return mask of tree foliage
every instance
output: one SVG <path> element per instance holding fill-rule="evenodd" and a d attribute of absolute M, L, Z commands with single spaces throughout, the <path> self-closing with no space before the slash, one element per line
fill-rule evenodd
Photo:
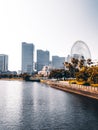
<path fill-rule="evenodd" d="M 69 78 L 70 76 L 70 72 L 68 70 L 60 69 L 55 69 L 51 71 L 49 77 L 50 78 L 60 79 L 62 78 L 66 79 L 64 78 Z"/>

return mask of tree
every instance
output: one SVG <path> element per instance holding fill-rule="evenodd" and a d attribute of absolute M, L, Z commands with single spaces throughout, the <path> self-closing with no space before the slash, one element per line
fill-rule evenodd
<path fill-rule="evenodd" d="M 89 59 L 91 58 L 87 59 L 87 63 L 89 66 L 93 63 L 91 59 Z"/>

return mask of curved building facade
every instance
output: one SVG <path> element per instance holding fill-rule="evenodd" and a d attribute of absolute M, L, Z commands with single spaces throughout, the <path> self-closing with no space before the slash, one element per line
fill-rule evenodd
<path fill-rule="evenodd" d="M 84 58 L 86 60 L 90 58 L 91 60 L 91 54 L 89 48 L 85 42 L 81 41 L 76 41 L 73 45 L 71 49 L 71 57 L 73 57 L 79 59 Z"/>

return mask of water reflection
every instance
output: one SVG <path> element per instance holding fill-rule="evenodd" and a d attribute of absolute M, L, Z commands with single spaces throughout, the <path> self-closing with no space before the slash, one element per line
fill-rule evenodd
<path fill-rule="evenodd" d="M 98 128 L 98 101 L 84 97 L 77 95 L 68 93 L 58 90 L 52 88 L 46 85 L 40 83 L 36 83 L 19 81 L 0 81 L 0 130 L 51 130 L 58 130 L 56 129 L 65 130 L 74 130 L 72 129 L 81 130 L 97 130 Z"/>
<path fill-rule="evenodd" d="M 21 87 L 19 87 L 21 84 L 21 82 L 14 81 L 16 82 L 10 81 L 0 81 L 0 90 L 2 90 L 2 95 L 0 91 L 0 94 L 1 96 L 0 97 L 1 101 L 0 99 L 0 104 L 2 104 L 2 107 L 0 107 L 0 117 L 3 117 L 1 118 L 0 119 L 0 123 L 2 123 L 0 130 L 4 129 L 5 128 L 6 129 L 10 129 L 10 125 L 14 130 L 15 125 L 19 125 L 21 114 L 22 97 L 22 95 L 21 97 L 22 91 Z M 2 127 L 1 128 L 2 124 L 3 126 L 4 124 L 4 128 L 3 129 Z"/>

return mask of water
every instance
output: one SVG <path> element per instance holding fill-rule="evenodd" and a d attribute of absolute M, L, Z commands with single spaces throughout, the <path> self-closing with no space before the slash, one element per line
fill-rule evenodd
<path fill-rule="evenodd" d="M 20 81 L 6 81 L 0 80 L 0 130 L 98 130 L 98 101 L 78 95 L 72 94 L 55 89 L 41 83 L 37 83 Z"/>

